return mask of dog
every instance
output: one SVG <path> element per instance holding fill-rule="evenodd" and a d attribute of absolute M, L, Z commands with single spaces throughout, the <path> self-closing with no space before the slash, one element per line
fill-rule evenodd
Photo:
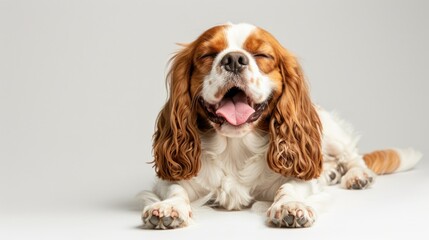
<path fill-rule="evenodd" d="M 142 215 L 143 227 L 153 229 L 168 229 L 188 226 L 192 221 L 191 202 L 206 199 L 211 205 L 230 210 L 238 210 L 249 207 L 256 201 L 269 201 L 273 203 L 267 212 L 267 221 L 271 226 L 291 228 L 311 227 L 326 199 L 322 186 L 338 184 L 347 189 L 365 189 L 372 185 L 376 175 L 401 171 L 412 168 L 423 155 L 412 149 L 395 149 L 381 150 L 361 155 L 357 148 L 358 137 L 349 125 L 335 114 L 313 104 L 310 98 L 308 87 L 297 59 L 268 32 L 261 28 L 245 23 L 218 25 L 207 30 L 191 43 L 186 45 L 172 58 L 167 80 L 169 88 L 169 97 L 158 116 L 153 141 L 154 166 L 158 179 L 152 191 L 139 194 L 145 204 Z"/>

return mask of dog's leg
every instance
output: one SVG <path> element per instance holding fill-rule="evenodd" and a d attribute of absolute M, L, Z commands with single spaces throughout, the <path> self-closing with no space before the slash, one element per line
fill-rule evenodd
<path fill-rule="evenodd" d="M 341 142 L 330 139 L 325 141 L 325 151 L 330 153 L 328 156 L 324 156 L 324 170 L 321 176 L 320 180 L 328 185 L 332 185 L 341 182 L 341 187 L 348 189 L 364 189 L 370 187 L 373 183 L 376 175 L 367 167 L 361 155 L 359 155 L 356 147 L 352 145 L 343 145 Z"/>
<path fill-rule="evenodd" d="M 358 154 L 357 151 L 344 151 L 337 155 L 338 159 L 328 161 L 324 160 L 324 169 L 321 175 L 320 180 L 327 185 L 332 185 L 336 184 L 340 182 L 342 187 L 348 189 L 364 189 L 369 187 L 373 184 L 376 174 L 371 171 L 366 165 L 361 155 Z"/>
<path fill-rule="evenodd" d="M 327 193 L 322 192 L 320 187 L 316 180 L 310 181 L 291 181 L 281 186 L 277 192 L 273 203 L 267 212 L 268 222 L 272 225 L 277 227 L 296 228 L 309 227 L 313 225 L 317 217 L 317 213 L 321 210 L 323 205 L 327 203 L 328 197 Z"/>
<path fill-rule="evenodd" d="M 160 199 L 157 201 L 153 193 L 144 193 L 140 196 L 147 204 L 144 208 L 142 213 L 143 227 L 145 228 L 160 229 L 166 229 L 177 228 L 186 226 L 190 223 L 192 215 L 190 203 L 188 195 L 184 188 L 178 184 L 161 181 L 154 186 L 154 191 Z"/>
<path fill-rule="evenodd" d="M 324 170 L 321 176 L 321 180 L 327 184 L 332 185 L 341 182 L 341 186 L 347 189 L 364 189 L 370 187 L 376 176 L 366 165 L 361 156 L 358 152 L 357 145 L 359 137 L 353 130 L 351 126 L 333 113 L 329 113 L 323 110 L 319 110 L 319 115 L 324 127 L 323 144 L 322 144 L 324 156 Z"/>
<path fill-rule="evenodd" d="M 337 159 L 328 160 L 327 161 L 325 156 L 324 155 L 323 170 L 323 171 L 320 177 L 321 182 L 325 184 L 326 185 L 335 185 L 339 183 L 346 170 L 343 164 L 340 164 Z"/>
<path fill-rule="evenodd" d="M 371 186 L 374 182 L 376 174 L 371 171 L 365 164 L 361 156 L 357 156 L 356 158 L 346 162 L 344 164 L 346 171 L 345 175 L 341 179 L 341 187 L 348 189 L 365 189 Z"/>

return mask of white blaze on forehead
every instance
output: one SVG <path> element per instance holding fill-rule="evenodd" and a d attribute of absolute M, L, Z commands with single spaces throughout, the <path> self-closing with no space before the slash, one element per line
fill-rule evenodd
<path fill-rule="evenodd" d="M 241 23 L 239 24 L 227 24 L 224 31 L 227 43 L 227 47 L 217 54 L 213 62 L 212 69 L 208 75 L 204 77 L 203 89 L 201 94 L 205 101 L 210 104 L 216 104 L 220 102 L 223 96 L 218 96 L 219 90 L 226 86 L 230 74 L 222 67 L 220 63 L 224 56 L 231 52 L 240 52 L 249 58 L 248 66 L 241 74 L 246 86 L 246 95 L 252 98 L 255 103 L 261 103 L 269 98 L 273 88 L 272 81 L 260 71 L 256 62 L 252 55 L 244 49 L 244 44 L 246 41 L 257 28 L 249 24 Z"/>
<path fill-rule="evenodd" d="M 238 24 L 230 24 L 226 30 L 226 35 L 228 46 L 228 48 L 236 48 L 241 49 L 243 46 L 245 42 L 252 32 L 256 27 L 250 24 L 242 23 Z"/>

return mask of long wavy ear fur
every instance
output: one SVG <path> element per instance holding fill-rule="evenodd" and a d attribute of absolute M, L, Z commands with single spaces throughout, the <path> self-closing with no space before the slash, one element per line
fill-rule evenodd
<path fill-rule="evenodd" d="M 172 58 L 172 64 L 167 79 L 169 87 L 169 98 L 158 116 L 156 128 L 153 144 L 154 164 L 157 176 L 165 180 L 176 181 L 188 179 L 197 175 L 200 168 L 200 155 L 201 151 L 199 135 L 197 129 L 197 120 L 196 111 L 193 110 L 192 101 L 190 93 L 190 83 L 192 72 L 192 52 L 193 50 L 191 46 L 187 46 Z"/>
<path fill-rule="evenodd" d="M 283 80 L 282 87 L 282 92 L 274 108 L 269 122 L 270 144 L 267 157 L 268 165 L 272 170 L 285 176 L 292 176 L 300 179 L 307 180 L 315 178 L 319 176 L 322 170 L 321 135 L 322 127 L 317 113 L 310 99 L 309 91 L 302 72 L 301 68 L 295 58 L 287 50 L 280 47 L 279 60 L 279 66 Z"/>

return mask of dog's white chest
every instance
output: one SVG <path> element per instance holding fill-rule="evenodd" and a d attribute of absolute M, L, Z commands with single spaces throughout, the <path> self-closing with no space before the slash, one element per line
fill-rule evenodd
<path fill-rule="evenodd" d="M 249 205 L 253 201 L 252 191 L 258 184 L 258 179 L 263 173 L 265 160 L 264 159 L 266 148 L 265 138 L 254 134 L 249 134 L 242 138 L 227 138 L 216 135 L 209 138 L 204 139 L 203 144 L 202 167 L 198 177 L 200 185 L 211 193 L 213 202 L 227 209 L 240 209 Z"/>

